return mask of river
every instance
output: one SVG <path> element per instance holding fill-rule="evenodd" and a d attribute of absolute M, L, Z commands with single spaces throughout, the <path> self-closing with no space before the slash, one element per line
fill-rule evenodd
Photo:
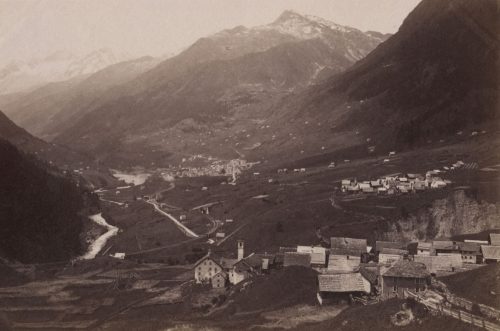
<path fill-rule="evenodd" d="M 89 216 L 91 220 L 101 226 L 105 227 L 108 231 L 103 234 L 99 237 L 88 247 L 88 251 L 82 256 L 79 258 L 85 260 L 94 259 L 97 255 L 104 247 L 109 239 L 117 234 L 119 230 L 118 228 L 107 223 L 105 219 L 103 218 L 101 213 L 95 215 Z"/>

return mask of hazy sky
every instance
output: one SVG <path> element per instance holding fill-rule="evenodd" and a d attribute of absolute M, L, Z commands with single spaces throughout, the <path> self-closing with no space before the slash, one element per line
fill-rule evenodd
<path fill-rule="evenodd" d="M 319 16 L 333 21 L 339 24 L 351 26 L 364 31 L 396 32 L 404 18 L 418 4 L 419 0 L 0 0 L 0 62 L 14 58 L 43 57 L 57 50 L 69 50 L 78 54 L 83 54 L 102 47 L 108 47 L 118 52 L 126 52 L 136 56 L 149 54 L 155 56 L 177 51 L 189 45 L 197 39 L 224 29 L 239 25 L 252 26 L 270 23 L 274 20 L 286 9 L 291 9 L 301 13 Z"/>

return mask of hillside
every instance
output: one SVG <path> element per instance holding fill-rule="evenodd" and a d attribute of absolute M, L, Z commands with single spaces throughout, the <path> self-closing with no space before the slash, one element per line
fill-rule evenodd
<path fill-rule="evenodd" d="M 143 57 L 138 59 L 112 64 L 93 73 L 79 75 L 71 79 L 47 84 L 32 91 L 0 96 L 0 105 L 11 118 L 34 134 L 40 135 L 44 138 L 49 138 L 62 128 L 67 127 L 91 109 L 92 104 L 112 94 L 110 90 L 114 87 L 127 82 L 155 66 L 161 60 L 150 57 Z"/>
<path fill-rule="evenodd" d="M 52 144 L 35 137 L 22 128 L 17 125 L 0 110 L 0 138 L 9 142 L 25 153 L 31 154 L 49 163 L 65 169 L 74 168 L 81 168 L 84 164 L 88 165 L 92 162 L 92 158 L 89 156 L 72 150 L 62 145 Z"/>
<path fill-rule="evenodd" d="M 324 113 L 338 119 L 336 130 L 360 130 L 373 141 L 406 147 L 413 147 L 431 140 L 442 138 L 464 129 L 498 129 L 499 107 L 498 97 L 500 64 L 498 57 L 499 51 L 497 2 L 492 0 L 469 1 L 459 0 L 435 1 L 423 0 L 405 20 L 397 33 L 345 73 L 332 79 L 317 89 L 309 91 L 302 98 L 301 105 L 316 105 L 308 108 L 311 113 Z"/>
<path fill-rule="evenodd" d="M 496 264 L 493 264 L 477 269 L 440 278 L 454 294 L 472 301 L 487 305 L 496 308 L 500 307 L 500 300 L 499 296 L 500 290 L 500 285 L 499 281 L 500 275 L 500 266 Z M 490 284 L 492 285 L 485 291 L 484 284 Z"/>
<path fill-rule="evenodd" d="M 254 123 L 259 123 L 270 116 L 269 109 L 285 95 L 296 93 L 322 81 L 334 73 L 342 72 L 368 53 L 388 36 L 371 32 L 366 33 L 315 17 L 305 16 L 292 12 L 284 12 L 278 19 L 270 24 L 251 28 L 239 27 L 221 32 L 199 40 L 179 55 L 167 60 L 127 83 L 113 89 L 111 95 L 96 101 L 85 115 L 58 135 L 54 141 L 97 153 L 105 157 L 118 149 L 122 152 L 131 152 L 139 150 L 161 150 L 164 159 L 175 153 L 195 153 L 201 136 L 210 134 L 215 127 L 221 127 L 225 136 L 215 135 L 223 139 L 233 135 L 242 128 L 248 131 Z M 232 148 L 220 148 L 220 141 L 208 143 L 211 152 L 220 149 L 219 155 L 235 154 Z M 187 122 L 192 124 L 185 128 L 183 137 L 179 138 L 176 130 Z M 162 143 L 163 139 L 171 142 L 170 147 Z M 185 142 L 195 147 L 184 146 Z"/>
<path fill-rule="evenodd" d="M 61 175 L 55 170 L 28 155 L 24 154 L 11 144 L 4 140 L 0 140 L 0 171 L 2 175 L 0 179 L 0 255 L 6 258 L 28 263 L 64 260 L 81 253 L 82 249 L 79 237 L 82 227 L 83 218 L 86 217 L 84 209 L 91 206 L 96 206 L 97 202 L 94 196 L 76 187 L 75 183 Z"/>
<path fill-rule="evenodd" d="M 270 162 L 334 152 L 342 149 L 375 147 L 383 152 L 393 149 L 411 148 L 442 140 L 447 140 L 458 131 L 494 131 L 498 129 L 498 48 L 496 2 L 492 0 L 473 1 L 449 0 L 440 2 L 424 1 L 409 15 L 397 33 L 351 67 L 368 49 L 357 46 L 361 53 L 354 57 L 348 50 L 357 45 L 374 45 L 384 40 L 347 28 L 287 11 L 271 25 L 249 29 L 240 27 L 200 40 L 183 53 L 163 63 L 117 90 L 115 99 L 97 107 L 54 139 L 82 150 L 95 152 L 109 161 L 125 165 L 131 160 L 119 160 L 121 155 L 143 154 L 140 158 L 144 165 L 156 164 L 167 165 L 177 162 L 187 154 L 206 154 L 223 158 L 243 158 Z M 251 42 L 247 44 L 240 42 L 246 38 Z"/>

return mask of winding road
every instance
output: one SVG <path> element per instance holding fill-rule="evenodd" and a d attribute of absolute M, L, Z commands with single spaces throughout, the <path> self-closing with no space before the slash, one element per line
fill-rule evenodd
<path fill-rule="evenodd" d="M 156 211 L 165 216 L 166 216 L 175 223 L 176 226 L 187 236 L 193 238 L 199 238 L 199 235 L 195 233 L 190 229 L 185 226 L 174 217 L 160 209 L 157 202 L 154 200 L 147 200 L 146 203 L 153 205 Z"/>

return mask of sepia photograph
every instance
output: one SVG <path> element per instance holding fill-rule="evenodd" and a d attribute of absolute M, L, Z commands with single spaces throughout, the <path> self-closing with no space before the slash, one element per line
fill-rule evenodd
<path fill-rule="evenodd" d="M 0 331 L 420 331 L 500 331 L 500 0 L 0 0 Z"/>

